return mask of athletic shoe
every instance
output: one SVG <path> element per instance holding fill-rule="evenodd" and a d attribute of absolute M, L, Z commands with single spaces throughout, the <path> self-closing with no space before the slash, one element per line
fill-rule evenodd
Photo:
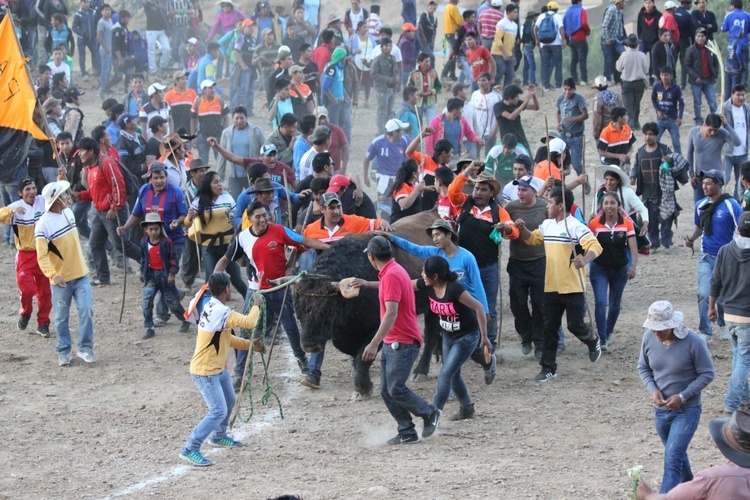
<path fill-rule="evenodd" d="M 313 389 L 320 389 L 320 376 L 308 373 L 301 383 L 304 386 Z"/>
<path fill-rule="evenodd" d="M 496 376 L 496 358 L 493 353 L 491 356 L 491 362 L 489 367 L 484 367 L 484 380 L 486 385 L 490 385 L 494 380 Z"/>
<path fill-rule="evenodd" d="M 300 371 L 303 375 L 307 375 L 308 373 L 308 361 L 305 355 L 299 358 L 296 358 L 298 366 L 300 370 Z"/>
<path fill-rule="evenodd" d="M 93 363 L 97 361 L 95 356 L 92 351 L 78 351 L 77 353 L 77 357 L 81 358 L 83 360 L 87 363 Z"/>
<path fill-rule="evenodd" d="M 188 333 L 190 329 L 191 323 L 186 321 L 183 321 L 178 331 L 180 333 Z"/>
<path fill-rule="evenodd" d="M 442 411 L 436 408 L 428 418 L 424 419 L 424 425 L 423 429 L 422 438 L 425 438 L 431 436 L 437 430 Z"/>
<path fill-rule="evenodd" d="M 166 325 L 167 322 L 168 321 L 158 317 L 156 318 L 154 318 L 154 327 L 162 327 Z"/>
<path fill-rule="evenodd" d="M 601 356 L 601 352 L 602 352 L 600 340 L 598 337 L 593 347 L 589 347 L 589 358 L 591 362 L 596 362 Z"/>
<path fill-rule="evenodd" d="M 540 382 L 545 382 L 552 379 L 557 377 L 557 375 L 555 372 L 547 371 L 543 371 L 537 375 L 535 379 Z"/>
<path fill-rule="evenodd" d="M 585 80 L 581 80 L 579 83 L 579 86 L 582 87 L 586 87 L 588 84 Z"/>
<path fill-rule="evenodd" d="M 50 337 L 49 324 L 44 324 L 46 325 L 38 325 L 36 332 L 42 337 L 44 338 L 48 338 Z"/>
<path fill-rule="evenodd" d="M 527 355 L 531 353 L 532 349 L 532 344 L 530 343 L 523 343 L 522 346 L 522 353 L 523 355 Z"/>
<path fill-rule="evenodd" d="M 730 340 L 731 338 L 731 334 L 728 327 L 725 324 L 724 326 L 720 326 L 720 330 L 721 334 L 720 336 L 721 340 Z"/>
<path fill-rule="evenodd" d="M 71 364 L 71 356 L 69 352 L 67 353 L 60 352 L 59 354 L 58 352 L 58 364 L 60 367 L 65 366 L 70 366 Z"/>
<path fill-rule="evenodd" d="M 542 349 L 535 349 L 535 357 L 537 360 L 541 360 L 543 352 Z"/>
<path fill-rule="evenodd" d="M 26 330 L 27 327 L 30 319 L 31 315 L 23 315 L 21 316 L 20 316 L 17 322 L 17 328 L 22 331 Z"/>
<path fill-rule="evenodd" d="M 240 377 L 236 377 L 233 383 L 233 388 L 235 392 L 239 392 L 241 388 L 242 380 L 242 378 Z"/>
<path fill-rule="evenodd" d="M 419 438 L 417 434 L 405 436 L 398 435 L 388 440 L 386 444 L 390 445 L 409 444 L 417 442 Z"/>
<path fill-rule="evenodd" d="M 142 336 L 142 339 L 149 339 L 154 337 L 155 336 L 155 332 L 153 328 L 148 328 L 144 333 Z"/>
<path fill-rule="evenodd" d="M 468 407 L 460 406 L 458 412 L 449 418 L 452 421 L 458 421 L 468 419 L 473 419 L 475 414 L 474 404 Z"/>
<path fill-rule="evenodd" d="M 208 444 L 215 447 L 226 447 L 231 448 L 238 447 L 242 447 L 242 443 L 233 439 L 233 438 L 229 436 L 225 436 L 219 440 L 209 439 Z"/>
<path fill-rule="evenodd" d="M 191 464 L 195 466 L 203 467 L 212 465 L 214 463 L 203 456 L 199 450 L 195 450 L 185 454 L 184 450 L 179 456 L 180 459 Z"/>
<path fill-rule="evenodd" d="M 605 343 L 601 343 L 600 348 L 602 352 L 606 352 L 609 350 L 609 346 L 607 342 L 603 342 Z"/>

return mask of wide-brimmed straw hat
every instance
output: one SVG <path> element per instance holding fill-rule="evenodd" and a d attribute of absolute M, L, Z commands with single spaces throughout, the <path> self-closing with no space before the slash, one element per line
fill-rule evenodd
<path fill-rule="evenodd" d="M 178 133 L 172 133 L 164 138 L 160 146 L 160 154 L 167 158 L 173 154 L 175 150 L 188 141 L 184 140 Z"/>
<path fill-rule="evenodd" d="M 161 218 L 158 212 L 146 212 L 144 219 L 140 223 L 141 227 L 144 227 L 149 224 L 160 224 L 164 227 L 165 223 Z"/>
<path fill-rule="evenodd" d="M 58 198 L 71 187 L 69 181 L 54 181 L 45 185 L 42 191 L 42 195 L 45 201 L 45 209 L 49 210 Z"/>
<path fill-rule="evenodd" d="M 601 165 L 596 167 L 596 172 L 597 178 L 603 179 L 606 173 L 610 172 L 618 176 L 620 180 L 621 186 L 624 188 L 629 186 L 630 180 L 628 175 L 619 167 L 615 165 Z"/>

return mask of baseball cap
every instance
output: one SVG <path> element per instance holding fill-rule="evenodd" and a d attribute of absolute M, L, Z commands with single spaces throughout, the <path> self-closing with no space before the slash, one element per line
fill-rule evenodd
<path fill-rule="evenodd" d="M 124 113 L 118 117 L 117 122 L 118 126 L 122 128 L 126 125 L 133 121 L 137 120 L 137 115 L 136 115 Z"/>
<path fill-rule="evenodd" d="M 556 153 L 560 154 L 564 152 L 566 148 L 566 144 L 563 140 L 558 138 L 553 138 L 549 143 L 549 149 L 550 153 Z"/>
<path fill-rule="evenodd" d="M 496 7 L 500 7 L 504 5 L 503 0 L 492 0 L 491 2 L 491 6 Z"/>
<path fill-rule="evenodd" d="M 287 46 L 283 45 L 279 47 L 277 55 L 277 59 L 280 61 L 291 55 L 291 49 Z"/>
<path fill-rule="evenodd" d="M 42 108 L 45 113 L 47 113 L 52 110 L 55 106 L 60 105 L 63 103 L 59 100 L 53 97 L 49 97 L 42 105 Z"/>
<path fill-rule="evenodd" d="M 384 237 L 379 235 L 374 237 L 369 241 L 367 246 L 363 253 L 370 253 L 377 258 L 387 257 L 391 255 L 392 253 L 390 242 Z"/>
<path fill-rule="evenodd" d="M 260 154 L 263 155 L 269 155 L 272 153 L 278 153 L 278 151 L 277 147 L 273 144 L 269 143 L 262 146 L 260 150 Z"/>
<path fill-rule="evenodd" d="M 558 10 L 559 8 L 558 4 L 554 1 L 551 1 L 547 3 L 547 6 L 548 10 Z"/>
<path fill-rule="evenodd" d="M 597 76 L 594 80 L 594 83 L 595 87 L 600 89 L 608 87 L 608 81 L 606 77 L 607 76 L 599 75 L 601 76 Z"/>
<path fill-rule="evenodd" d="M 193 37 L 192 37 L 187 40 L 187 42 L 188 44 L 197 45 L 198 41 L 197 38 Z"/>
<path fill-rule="evenodd" d="M 66 99 L 70 100 L 70 99 L 84 95 L 87 93 L 83 90 L 81 90 L 76 87 L 71 87 L 66 90 L 65 95 Z"/>
<path fill-rule="evenodd" d="M 254 25 L 254 21 L 252 19 L 246 18 L 242 23 L 242 27 L 252 26 Z"/>
<path fill-rule="evenodd" d="M 323 106 L 318 106 L 315 110 L 315 117 L 318 118 L 321 116 L 325 116 L 327 118 L 329 113 L 328 112 L 327 108 Z"/>
<path fill-rule="evenodd" d="M 418 28 L 411 23 L 404 23 L 402 26 L 402 32 L 413 32 L 418 31 Z"/>
<path fill-rule="evenodd" d="M 336 202 L 341 203 L 341 201 L 337 194 L 333 192 L 327 192 L 322 195 L 321 199 L 321 203 L 324 207 L 328 207 L 331 203 Z"/>
<path fill-rule="evenodd" d="M 159 83 L 154 83 L 148 87 L 148 95 L 151 96 L 157 92 L 162 91 L 166 88 L 166 86 Z"/>
<path fill-rule="evenodd" d="M 533 176 L 529 175 L 527 175 L 520 178 L 521 179 L 516 179 L 512 181 L 513 185 L 518 186 L 529 187 L 533 187 L 532 184 Z"/>
<path fill-rule="evenodd" d="M 533 167 L 533 163 L 531 158 L 524 154 L 522 154 L 517 156 L 514 160 L 514 164 L 522 164 L 527 170 L 531 171 Z"/>
<path fill-rule="evenodd" d="M 342 187 L 349 187 L 350 183 L 349 179 L 345 176 L 340 174 L 336 174 L 330 179 L 329 186 L 327 190 L 328 193 L 335 193 L 339 191 Z"/>
<path fill-rule="evenodd" d="M 208 79 L 206 79 L 202 81 L 200 85 L 201 90 L 211 87 L 215 86 L 216 84 L 216 82 L 212 80 Z"/>
<path fill-rule="evenodd" d="M 723 185 L 724 183 L 724 174 L 720 170 L 716 169 L 709 169 L 711 170 L 700 171 L 699 176 L 701 180 L 708 178 L 712 179 Z"/>
<path fill-rule="evenodd" d="M 391 119 L 386 122 L 385 127 L 386 132 L 390 133 L 399 130 L 403 130 L 408 129 L 409 125 L 397 119 Z"/>
<path fill-rule="evenodd" d="M 179 70 L 174 72 L 173 77 L 173 81 L 177 81 L 183 77 L 185 77 L 189 76 L 190 72 L 188 71 L 183 70 Z"/>
<path fill-rule="evenodd" d="M 297 72 L 301 72 L 304 73 L 304 67 L 299 65 L 293 65 L 293 66 L 289 68 L 289 74 L 292 75 Z"/>
<path fill-rule="evenodd" d="M 158 161 L 154 161 L 149 167 L 147 173 L 142 175 L 142 179 L 149 179 L 153 173 L 158 172 L 166 172 L 167 169 L 165 164 Z"/>
<path fill-rule="evenodd" d="M 665 10 L 674 9 L 678 8 L 677 7 L 677 4 L 671 0 L 668 0 L 665 4 L 664 6 Z"/>
<path fill-rule="evenodd" d="M 701 33 L 702 34 L 706 34 L 706 29 L 702 27 L 695 29 L 695 34 Z"/>
<path fill-rule="evenodd" d="M 160 115 L 153 115 L 155 116 L 151 117 L 148 123 L 149 128 L 152 128 L 160 126 L 169 122 L 164 117 Z"/>
<path fill-rule="evenodd" d="M 317 126 L 312 133 L 310 137 L 311 142 L 315 142 L 325 140 L 331 137 L 331 131 L 329 127 L 325 126 Z"/>

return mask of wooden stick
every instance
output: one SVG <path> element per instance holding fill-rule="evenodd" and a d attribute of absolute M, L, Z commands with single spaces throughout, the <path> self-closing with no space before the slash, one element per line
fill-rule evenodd
<path fill-rule="evenodd" d="M 293 230 L 292 221 L 292 206 L 290 193 L 286 170 L 282 170 L 282 174 L 284 186 L 286 194 L 287 202 L 287 226 Z"/>
<path fill-rule="evenodd" d="M 120 236 L 121 242 L 121 249 L 123 261 L 123 269 L 124 273 L 123 282 L 123 288 L 121 306 L 118 323 L 121 323 L 124 311 L 125 302 L 126 294 L 127 278 L 128 258 L 126 254 L 125 247 L 125 235 Z M 118 229 L 122 227 L 118 215 L 117 224 Z"/>

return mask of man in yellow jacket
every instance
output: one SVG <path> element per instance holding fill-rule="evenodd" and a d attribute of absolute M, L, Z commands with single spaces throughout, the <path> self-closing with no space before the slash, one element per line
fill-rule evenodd
<path fill-rule="evenodd" d="M 445 7 L 444 14 L 444 25 L 443 29 L 445 38 L 444 43 L 444 50 L 446 50 L 446 55 L 447 59 L 440 76 L 444 80 L 448 77 L 454 81 L 456 80 L 456 63 L 455 59 L 451 57 L 450 51 L 454 44 L 455 37 L 455 33 L 459 26 L 464 22 L 462 16 L 457 7 L 458 0 L 449 0 L 449 4 Z"/>

